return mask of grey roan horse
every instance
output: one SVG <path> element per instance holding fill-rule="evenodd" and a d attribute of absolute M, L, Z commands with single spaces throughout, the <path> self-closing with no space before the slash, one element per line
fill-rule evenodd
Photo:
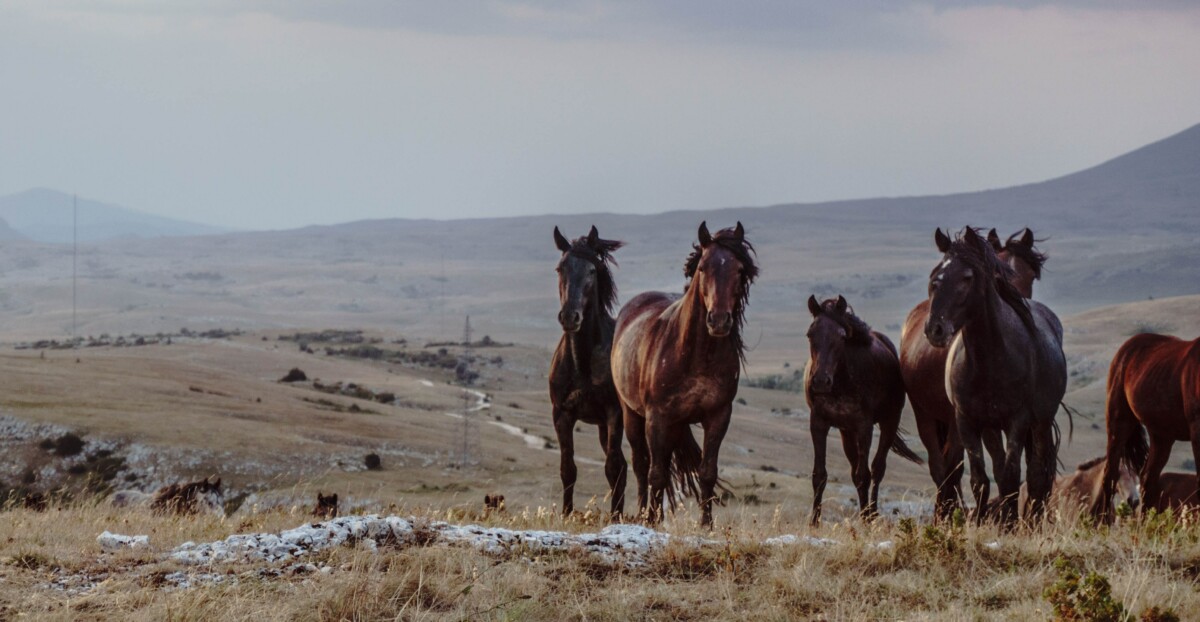
<path fill-rule="evenodd" d="M 1030 499 L 1025 515 L 1032 520 L 1041 516 L 1055 477 L 1059 435 L 1054 418 L 1065 391 L 1067 377 L 1062 345 L 1062 325 L 1055 314 L 1039 302 L 1024 299 L 1010 281 L 1013 269 L 999 259 L 990 244 L 969 226 L 953 241 L 939 229 L 934 236 L 937 246 L 945 257 L 930 275 L 930 313 L 924 333 L 934 347 L 951 347 L 946 368 L 946 385 L 960 436 L 968 454 L 977 521 L 982 522 L 987 513 L 990 482 L 986 470 L 981 436 L 988 431 L 1005 433 L 1007 445 L 1003 464 L 994 465 L 1000 496 L 997 517 L 1001 525 L 1012 525 L 1017 517 L 1022 452 L 1029 451 L 1027 480 Z"/>

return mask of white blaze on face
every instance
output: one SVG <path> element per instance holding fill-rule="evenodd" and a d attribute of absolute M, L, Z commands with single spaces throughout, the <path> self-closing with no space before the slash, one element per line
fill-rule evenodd
<path fill-rule="evenodd" d="M 950 266 L 952 262 L 952 258 L 947 258 L 941 265 L 938 273 L 934 279 L 938 281 L 943 281 L 944 279 L 945 270 Z"/>

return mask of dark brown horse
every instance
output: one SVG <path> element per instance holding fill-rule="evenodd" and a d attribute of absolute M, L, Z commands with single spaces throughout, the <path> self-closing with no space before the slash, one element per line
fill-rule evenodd
<path fill-rule="evenodd" d="M 831 427 L 840 430 L 844 451 L 851 465 L 851 476 L 858 493 L 860 511 L 865 518 L 877 515 L 879 487 L 886 470 L 887 454 L 889 450 L 914 463 L 923 464 L 922 460 L 908 448 L 898 430 L 905 399 L 905 391 L 895 347 L 885 335 L 874 331 L 850 309 L 842 296 L 819 303 L 813 295 L 809 297 L 808 306 L 813 318 L 807 333 L 811 355 L 805 369 L 805 393 L 810 412 L 810 427 L 814 448 L 814 466 L 812 476 L 814 495 L 811 524 L 819 523 L 823 493 L 827 482 L 826 461 L 826 440 Z M 874 459 L 867 465 L 875 425 L 880 429 L 880 440 Z"/>
<path fill-rule="evenodd" d="M 1108 380 L 1106 419 L 1108 441 L 1104 493 L 1093 508 L 1094 515 L 1104 520 L 1112 518 L 1105 504 L 1112 496 L 1120 462 L 1124 461 L 1140 472 L 1144 507 L 1162 508 L 1160 477 L 1175 441 L 1190 441 L 1195 459 L 1200 460 L 1200 339 L 1187 341 L 1171 336 L 1146 333 L 1133 336 L 1119 348 L 1110 366 Z"/>
<path fill-rule="evenodd" d="M 1041 516 L 1055 477 L 1059 434 L 1054 418 L 1066 389 L 1066 364 L 1062 349 L 1062 325 L 1052 311 L 1041 303 L 1025 299 L 1012 284 L 1013 271 L 975 229 L 968 227 L 953 241 L 938 229 L 934 238 L 944 260 L 931 272 L 929 316 L 924 333 L 934 347 L 950 347 L 945 370 L 946 391 L 955 410 L 955 423 L 969 459 L 972 489 L 976 502 L 978 523 L 987 515 L 990 484 L 983 453 L 984 434 L 1005 435 L 1005 456 L 994 467 L 1000 493 L 998 519 L 1005 526 L 1015 523 L 1021 479 L 1022 453 L 1030 451 L 1027 477 L 1030 500 L 1026 515 L 1033 521 Z"/>
<path fill-rule="evenodd" d="M 317 503 L 313 511 L 313 516 L 326 519 L 332 519 L 337 517 L 339 513 L 339 509 L 338 494 L 325 495 L 318 491 L 317 498 Z"/>
<path fill-rule="evenodd" d="M 626 303 L 618 317 L 612 359 L 614 381 L 621 400 L 638 488 L 639 509 L 652 521 L 661 519 L 664 494 L 674 507 L 673 473 L 678 487 L 697 496 L 702 508 L 701 524 L 711 526 L 714 493 L 718 480 L 718 453 L 727 430 L 744 356 L 742 328 L 749 289 L 758 273 L 753 250 L 740 223 L 711 236 L 705 222 L 699 226 L 698 241 L 683 270 L 689 282 L 682 296 L 656 292 L 643 293 Z M 703 450 L 697 446 L 690 426 L 699 423 L 704 429 Z M 698 476 L 700 490 L 694 486 Z"/>
<path fill-rule="evenodd" d="M 900 363 L 908 397 L 913 409 L 918 433 L 927 451 L 930 474 L 937 488 L 935 515 L 942 519 L 955 509 L 962 507 L 961 479 L 963 474 L 963 449 L 954 420 L 954 409 L 946 393 L 945 368 L 948 348 L 934 348 L 923 335 L 929 312 L 929 299 L 918 304 L 908 315 L 901 334 Z M 993 228 L 987 238 L 1000 260 L 1013 268 L 1012 284 L 1026 299 L 1032 296 L 1033 281 L 1040 278 L 1047 257 L 1034 246 L 1035 240 L 1032 231 L 1026 228 L 1002 243 Z M 994 433 L 988 433 L 984 440 L 995 463 L 1003 458 L 1003 448 L 1000 438 Z"/>
<path fill-rule="evenodd" d="M 150 505 L 152 511 L 159 514 L 173 514 L 186 515 L 204 512 L 224 514 L 224 496 L 221 487 L 221 478 L 216 476 L 183 484 L 171 484 L 160 489 L 156 492 Z"/>
<path fill-rule="evenodd" d="M 605 472 L 610 488 L 611 514 L 615 519 L 623 513 L 627 463 L 622 451 L 623 433 L 622 410 L 613 384 L 610 361 L 615 321 L 611 315 L 618 291 L 610 270 L 611 254 L 622 246 L 622 242 L 601 239 L 594 225 L 588 235 L 569 242 L 555 227 L 554 238 L 557 247 L 562 253 L 557 268 L 561 308 L 558 317 L 563 332 L 551 363 L 549 384 L 553 421 L 560 448 L 560 474 L 563 487 L 563 515 L 568 516 L 574 511 L 573 498 L 577 472 L 574 459 L 573 435 L 577 421 L 597 425 L 601 445 L 606 455 Z"/>

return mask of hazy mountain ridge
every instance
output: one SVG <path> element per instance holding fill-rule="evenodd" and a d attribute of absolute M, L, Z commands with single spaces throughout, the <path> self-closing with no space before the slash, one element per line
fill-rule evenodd
<path fill-rule="evenodd" d="M 119 238 L 204 235 L 227 232 L 228 229 L 159 216 L 81 197 L 78 201 L 78 239 L 83 242 L 96 242 Z M 9 223 L 10 227 L 29 239 L 46 243 L 70 243 L 73 239 L 73 196 L 51 189 L 38 188 L 0 197 L 0 217 Z"/>

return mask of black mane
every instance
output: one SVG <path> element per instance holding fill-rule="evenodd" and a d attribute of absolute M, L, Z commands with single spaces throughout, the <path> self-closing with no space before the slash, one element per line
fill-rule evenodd
<path fill-rule="evenodd" d="M 1046 254 L 1038 250 L 1032 245 L 1028 247 L 1020 243 L 1021 231 L 1009 237 L 1005 245 L 1005 250 L 1021 260 L 1025 263 L 1030 266 L 1036 279 L 1041 279 L 1043 267 L 1048 258 Z M 1035 243 L 1045 241 L 1034 239 Z"/>
<path fill-rule="evenodd" d="M 710 246 L 716 245 L 733 254 L 742 266 L 740 295 L 733 308 L 734 328 L 729 337 L 734 343 L 744 364 L 745 360 L 745 346 L 742 336 L 742 329 L 745 319 L 745 309 L 748 304 L 749 288 L 759 274 L 759 269 L 755 260 L 756 252 L 752 244 L 743 237 L 739 238 L 733 228 L 725 228 L 713 235 Z M 685 262 L 684 273 L 688 281 L 684 291 L 689 288 L 705 249 L 698 244 L 693 244 L 693 250 Z"/>
<path fill-rule="evenodd" d="M 587 235 L 574 240 L 571 244 L 570 249 L 563 255 L 564 259 L 568 255 L 580 258 L 588 261 L 596 267 L 596 290 L 599 304 L 610 317 L 617 300 L 617 287 L 609 267 L 618 265 L 611 253 L 623 246 L 623 242 L 597 238 L 593 244 L 589 244 Z"/>
<path fill-rule="evenodd" d="M 1029 331 L 1033 333 L 1036 329 L 1030 308 L 1020 293 L 1010 281 L 1015 272 L 1011 266 L 1000 260 L 992 247 L 978 229 L 963 228 L 953 241 L 947 254 L 968 264 L 977 275 L 994 275 L 992 282 L 1000 298 L 1013 309 Z M 972 229 L 976 235 L 971 238 L 965 235 L 967 229 Z"/>
<path fill-rule="evenodd" d="M 844 312 L 837 312 L 837 298 L 821 301 L 822 316 L 827 318 L 839 325 L 846 333 L 848 343 L 859 345 L 869 345 L 873 339 L 872 327 L 855 314 L 852 307 L 847 306 Z"/>

